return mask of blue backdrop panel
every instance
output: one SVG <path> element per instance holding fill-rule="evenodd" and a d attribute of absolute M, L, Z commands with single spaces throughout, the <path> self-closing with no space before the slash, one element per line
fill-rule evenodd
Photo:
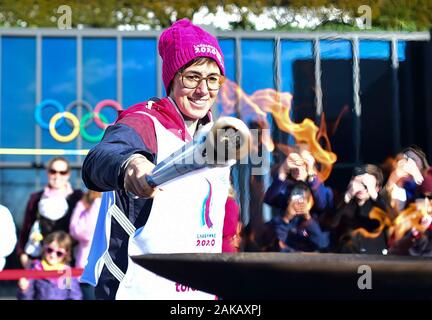
<path fill-rule="evenodd" d="M 124 38 L 122 43 L 123 85 L 123 107 L 126 108 L 139 102 L 145 101 L 152 97 L 157 97 L 156 78 L 156 66 L 157 56 L 156 39 L 146 38 Z"/>
<path fill-rule="evenodd" d="M 103 100 L 108 99 L 117 100 L 117 43 L 115 38 L 83 38 L 83 99 L 88 102 L 94 109 L 97 103 Z M 116 119 L 117 113 L 114 109 L 108 107 L 102 109 L 102 113 L 110 123 Z M 89 134 L 98 134 L 101 130 L 93 123 L 88 129 Z M 83 147 L 88 148 L 93 147 L 94 143 L 83 141 Z"/>
<path fill-rule="evenodd" d="M 229 39 L 223 39 L 218 41 L 224 56 L 225 68 L 225 75 L 227 79 L 231 81 L 236 82 L 236 59 L 235 40 Z M 216 117 L 222 112 L 222 105 L 220 99 L 218 99 L 216 107 L 214 109 L 214 113 Z M 235 112 L 227 114 L 228 115 L 235 116 Z"/>
<path fill-rule="evenodd" d="M 280 56 L 281 63 L 281 90 L 285 92 L 294 93 L 293 65 L 297 60 L 308 60 L 313 59 L 313 50 L 311 41 L 303 41 L 281 40 L 281 58 Z"/>
<path fill-rule="evenodd" d="M 220 39 L 219 42 L 222 51 L 224 55 L 226 77 L 232 81 L 235 81 L 236 56 L 235 44 L 235 40 L 231 39 Z"/>
<path fill-rule="evenodd" d="M 77 72 L 76 41 L 74 38 L 55 38 L 47 37 L 42 39 L 42 100 L 54 99 L 62 104 L 65 109 L 68 105 L 76 100 L 77 90 L 76 76 Z M 77 148 L 77 139 L 67 143 L 57 141 L 53 138 L 48 129 L 41 129 L 42 135 L 42 148 L 49 148 L 72 149 Z M 53 115 L 58 112 L 56 108 L 52 106 L 43 107 L 42 117 L 48 123 Z M 72 130 L 71 123 L 69 124 L 63 120 L 56 130 L 60 135 L 68 135 Z M 51 157 L 43 155 L 42 159 L 44 163 Z M 77 114 L 77 106 L 70 111 L 74 114 Z M 76 159 L 71 156 L 65 157 L 72 162 Z"/>
<path fill-rule="evenodd" d="M 36 96 L 36 62 L 35 58 L 36 52 L 36 41 L 34 37 L 2 37 L 1 84 L 0 148 L 35 148 L 35 124 L 33 113 Z M 11 211 L 17 224 L 21 225 L 22 217 L 25 206 L 25 200 L 34 188 L 35 170 L 23 170 L 1 169 L 0 174 L 0 203 L 8 207 Z M 34 161 L 34 156 L 0 155 L 0 161 Z"/>
<path fill-rule="evenodd" d="M 0 143 L 1 147 L 20 148 L 31 148 L 35 146 L 35 123 L 32 110 L 34 110 L 36 94 L 36 66 L 35 62 L 36 48 L 36 40 L 32 37 L 3 37 L 2 39 L 1 98 L 1 108 Z M 2 156 L 2 161 L 29 161 L 33 157 L 13 156 Z"/>

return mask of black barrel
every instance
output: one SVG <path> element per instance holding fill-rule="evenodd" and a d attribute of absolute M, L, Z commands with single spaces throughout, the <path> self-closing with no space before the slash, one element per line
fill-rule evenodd
<path fill-rule="evenodd" d="M 151 254 L 131 257 L 136 263 L 159 275 L 190 287 L 214 294 L 224 299 L 388 299 L 432 299 L 432 259 L 415 257 L 339 254 L 303 253 L 261 253 L 213 254 L 195 253 L 193 254 Z"/>

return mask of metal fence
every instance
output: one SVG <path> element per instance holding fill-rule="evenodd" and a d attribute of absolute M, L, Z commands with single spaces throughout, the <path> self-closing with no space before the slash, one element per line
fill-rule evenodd
<path fill-rule="evenodd" d="M 79 119 L 83 116 L 82 100 L 92 105 L 103 99 L 113 99 L 125 107 L 155 95 L 160 96 L 164 95 L 161 77 L 161 61 L 157 53 L 157 41 L 160 31 L 71 30 L 36 29 L 2 29 L 0 33 L 0 148 L 26 147 L 40 150 L 45 148 L 82 149 L 90 148 L 94 144 L 84 141 L 80 135 L 73 143 L 63 144 L 53 141 L 33 119 L 34 107 L 46 99 L 58 99 L 66 105 L 72 99 L 77 102 L 76 114 Z M 404 50 L 406 43 L 417 41 L 430 41 L 430 34 L 426 32 L 410 33 L 342 33 L 324 32 L 302 33 L 262 32 L 216 32 L 226 59 L 227 76 L 250 94 L 259 89 L 270 87 L 278 91 L 293 91 L 296 85 L 292 70 L 297 61 L 310 60 L 313 64 L 313 88 L 314 101 L 312 118 L 317 121 L 326 110 L 323 101 L 322 74 L 322 62 L 334 58 L 350 61 L 352 68 L 351 82 L 352 88 L 352 101 L 346 101 L 353 108 L 352 138 L 353 156 L 335 166 L 349 167 L 362 161 L 361 148 L 361 132 L 362 102 L 360 61 L 378 55 L 379 59 L 388 61 L 391 68 L 391 114 L 390 119 L 392 131 L 391 150 L 396 153 L 401 147 L 400 111 L 398 70 L 400 61 L 404 59 Z M 0 154 L 0 202 L 9 207 L 20 222 L 26 199 L 30 192 L 40 188 L 45 182 L 42 168 L 48 157 L 42 154 L 26 155 L 6 154 L 3 150 Z M 251 177 L 248 167 L 234 169 L 235 185 L 241 200 L 243 222 L 248 223 L 252 209 L 255 215 L 267 220 L 271 217 L 270 208 L 260 203 L 261 199 L 251 199 L 250 181 Z M 74 184 L 81 186 L 79 170 L 83 159 L 81 153 L 68 157 L 76 171 Z M 262 177 L 260 195 L 269 186 L 271 179 L 270 174 Z M 97 83 L 95 73 L 108 69 L 110 73 Z M 72 87 L 69 91 L 56 87 L 66 77 L 65 86 Z M 333 42 L 341 46 L 335 54 L 330 47 Z M 26 136 L 25 141 L 18 140 L 20 134 Z M 273 165 L 272 154 L 268 154 L 269 160 Z M 269 122 L 273 125 L 269 115 Z"/>

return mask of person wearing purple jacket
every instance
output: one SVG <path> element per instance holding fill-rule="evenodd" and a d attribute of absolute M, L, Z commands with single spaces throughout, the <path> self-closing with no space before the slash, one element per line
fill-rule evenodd
<path fill-rule="evenodd" d="M 314 204 L 312 211 L 319 215 L 325 211 L 332 208 L 334 203 L 332 190 L 324 185 L 317 175 L 315 164 L 315 160 L 308 150 L 306 144 L 300 144 L 292 147 L 293 149 L 279 168 L 277 172 L 273 177 L 273 182 L 265 193 L 264 202 L 274 207 L 284 211 L 287 205 L 287 201 L 293 187 L 298 182 L 303 182 L 307 184 L 312 194 Z"/>
<path fill-rule="evenodd" d="M 312 214 L 311 209 L 314 203 L 309 186 L 303 182 L 296 182 L 293 186 L 288 197 L 286 208 L 283 214 L 275 216 L 268 224 L 273 228 L 276 237 L 278 241 L 278 251 L 283 252 L 311 252 L 326 251 L 329 245 L 329 233 L 321 229 L 316 215 Z"/>
<path fill-rule="evenodd" d="M 79 283 L 77 278 L 58 277 L 53 279 L 31 279 L 21 278 L 18 283 L 18 291 L 17 296 L 18 300 L 82 300 L 82 294 Z M 70 236 L 63 231 L 58 231 L 52 233 L 45 237 L 43 249 L 42 260 L 35 259 L 31 265 L 31 269 L 43 271 L 64 270 L 68 269 L 71 260 L 72 240 Z"/>

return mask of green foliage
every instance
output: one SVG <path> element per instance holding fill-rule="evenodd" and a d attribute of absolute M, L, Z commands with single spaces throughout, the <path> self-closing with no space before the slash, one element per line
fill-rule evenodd
<path fill-rule="evenodd" d="M 250 19 L 250 14 L 260 15 L 265 9 L 280 9 L 271 14 L 277 30 L 299 30 L 295 27 L 298 17 L 309 19 L 311 15 L 319 18 L 321 22 L 314 30 L 328 30 L 341 31 L 358 29 L 352 19 L 361 16 L 357 9 L 362 5 L 368 5 L 372 10 L 372 29 L 389 30 L 403 30 L 407 31 L 426 30 L 432 27 L 432 0 L 292 0 L 209 0 L 205 1 L 195 0 L 184 1 L 184 0 L 73 0 L 0 0 L 0 26 L 9 27 L 44 27 L 55 28 L 61 13 L 57 13 L 57 7 L 67 4 L 72 10 L 72 28 L 81 25 L 86 27 L 115 28 L 121 25 L 136 26 L 142 24 L 147 25 L 154 29 L 164 28 L 172 24 L 175 20 L 185 17 L 192 19 L 195 13 L 205 6 L 209 13 L 216 13 L 218 7 L 222 7 L 225 12 L 238 14 L 238 21 L 230 22 L 231 29 L 252 30 L 257 28 Z"/>

